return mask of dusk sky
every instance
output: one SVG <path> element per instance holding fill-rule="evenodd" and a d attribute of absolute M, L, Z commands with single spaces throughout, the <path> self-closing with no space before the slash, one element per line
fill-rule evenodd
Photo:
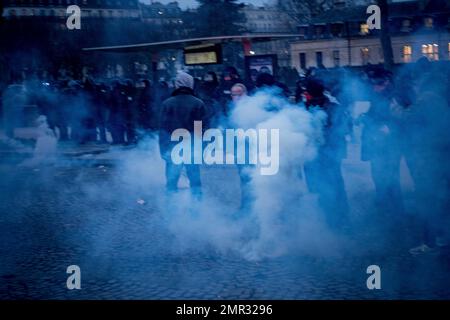
<path fill-rule="evenodd" d="M 180 7 L 184 9 L 188 7 L 193 8 L 191 7 L 195 7 L 199 4 L 194 0 L 178 0 Z M 239 2 L 250 3 L 256 5 L 263 5 L 263 4 L 272 2 L 272 0 L 244 0 Z M 157 2 L 166 3 L 172 2 L 175 0 L 156 0 L 153 2 Z M 139 0 L 142 2 L 146 3 L 150 3 L 153 1 L 149 0 Z"/>

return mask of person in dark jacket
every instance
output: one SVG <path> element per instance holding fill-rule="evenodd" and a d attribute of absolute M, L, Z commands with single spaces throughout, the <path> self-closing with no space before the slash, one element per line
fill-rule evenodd
<path fill-rule="evenodd" d="M 412 255 L 434 253 L 449 246 L 450 235 L 448 229 L 450 218 L 449 212 L 450 186 L 449 176 L 450 168 L 449 161 L 450 139 L 447 133 L 450 125 L 450 111 L 446 96 L 448 89 L 445 83 L 445 77 L 437 71 L 428 71 L 418 78 L 415 87 L 417 96 L 405 110 L 397 107 L 397 114 L 403 110 L 404 125 L 408 130 L 408 142 L 405 158 L 414 183 L 414 219 L 419 230 L 416 240 L 420 245 L 410 250 Z M 399 99 L 399 103 L 403 100 Z"/>
<path fill-rule="evenodd" d="M 136 101 L 135 88 L 132 80 L 128 79 L 125 84 L 124 88 L 125 100 L 125 123 L 127 140 L 127 144 L 133 144 L 137 142 L 136 127 L 137 120 L 138 116 L 138 107 Z"/>
<path fill-rule="evenodd" d="M 256 79 L 256 90 L 262 89 L 265 88 L 274 88 L 278 91 L 280 96 L 286 98 L 288 98 L 290 94 L 290 90 L 289 89 L 285 84 L 280 82 L 276 80 L 274 76 L 268 73 L 264 72 L 260 73 L 259 73 Z"/>
<path fill-rule="evenodd" d="M 100 142 L 103 143 L 107 143 L 106 132 L 106 126 L 109 115 L 109 110 L 110 98 L 109 89 L 107 85 L 103 82 L 96 85 L 95 90 L 94 100 L 94 104 L 96 123 L 99 130 Z"/>
<path fill-rule="evenodd" d="M 156 129 L 152 126 L 152 119 L 153 115 L 152 113 L 153 99 L 151 82 L 147 79 L 143 79 L 140 83 L 139 91 L 137 101 L 138 114 L 137 121 L 138 128 L 142 130 L 152 130 Z"/>
<path fill-rule="evenodd" d="M 152 95 L 153 99 L 151 123 L 151 128 L 157 130 L 160 128 L 160 123 L 161 109 L 163 102 L 171 96 L 169 85 L 167 82 L 162 80 L 152 86 Z"/>
<path fill-rule="evenodd" d="M 391 221 L 402 216 L 404 209 L 400 181 L 400 166 L 401 152 L 396 140 L 397 124 L 391 112 L 391 105 L 393 101 L 393 93 L 392 74 L 380 67 L 374 67 L 367 70 L 368 77 L 371 87 L 370 108 L 364 117 L 362 121 L 364 125 L 361 138 L 361 157 L 363 161 L 369 161 L 371 165 L 371 171 L 372 179 L 375 185 L 376 197 L 375 195 L 376 206 L 381 216 L 389 217 Z"/>
<path fill-rule="evenodd" d="M 201 82 L 198 87 L 197 93 L 199 98 L 204 101 L 207 108 L 208 114 L 208 119 L 210 120 L 210 124 L 220 120 L 218 118 L 220 115 L 220 105 L 217 99 L 217 89 L 219 85 L 217 76 L 215 72 L 209 71 L 204 76 Z"/>
<path fill-rule="evenodd" d="M 112 138 L 112 144 L 125 144 L 125 117 L 126 99 L 123 86 L 118 80 L 113 82 L 111 94 L 110 116 L 109 119 L 109 126 Z"/>
<path fill-rule="evenodd" d="M 198 164 L 193 164 L 193 156 L 190 157 L 191 163 L 175 164 L 171 156 L 172 149 L 178 142 L 171 141 L 171 135 L 177 129 L 185 129 L 190 132 L 192 139 L 194 135 L 194 121 L 203 121 L 207 113 L 206 107 L 203 101 L 194 96 L 194 78 L 187 73 L 179 71 L 175 81 L 176 88 L 171 97 L 164 101 L 162 106 L 159 141 L 161 155 L 166 163 L 166 187 L 168 192 L 172 192 L 176 191 L 178 182 L 183 166 L 185 166 L 191 189 L 192 194 L 197 197 L 201 197 L 201 190 L 200 169 Z"/>
<path fill-rule="evenodd" d="M 306 90 L 308 99 L 305 103 L 306 108 L 311 112 L 315 112 L 320 109 L 328 115 L 323 130 L 323 143 L 318 149 L 317 155 L 315 159 L 309 162 L 305 163 L 304 169 L 307 185 L 310 192 L 319 194 L 319 204 L 324 211 L 327 222 L 331 228 L 338 228 L 347 224 L 349 210 L 348 201 L 341 169 L 341 160 L 346 157 L 346 135 L 350 133 L 351 124 L 349 115 L 340 104 L 332 102 L 324 93 L 325 89 L 323 85 L 319 80 L 312 78 L 307 81 L 306 86 Z"/>
<path fill-rule="evenodd" d="M 81 139 L 80 143 L 95 142 L 97 138 L 96 125 L 96 117 L 95 94 L 95 84 L 92 78 L 86 78 L 83 85 L 82 96 L 84 100 L 85 106 L 84 114 L 81 119 L 81 131 L 82 129 Z"/>
<path fill-rule="evenodd" d="M 229 112 L 228 108 L 231 101 L 231 88 L 237 83 L 243 83 L 237 70 L 235 67 L 229 66 L 231 67 L 226 67 L 222 75 L 222 78 L 216 92 L 216 97 L 219 102 L 220 106 L 220 111 L 225 117 L 228 116 Z"/>

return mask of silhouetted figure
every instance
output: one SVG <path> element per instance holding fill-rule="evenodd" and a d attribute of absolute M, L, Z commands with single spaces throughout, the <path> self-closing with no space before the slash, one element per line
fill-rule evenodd
<path fill-rule="evenodd" d="M 189 131 L 193 141 L 194 131 L 194 121 L 203 121 L 206 115 L 206 108 L 204 103 L 199 99 L 195 97 L 193 92 L 194 82 L 193 77 L 184 72 L 178 72 L 175 83 L 176 88 L 171 97 L 163 102 L 161 117 L 161 123 L 159 140 L 161 156 L 166 161 L 166 176 L 167 182 L 166 187 L 168 192 L 173 192 L 177 190 L 177 184 L 183 167 L 185 166 L 190 183 L 191 191 L 195 197 L 201 197 L 201 190 L 200 169 L 198 164 L 193 164 L 193 151 L 190 157 L 190 163 L 184 164 L 175 164 L 171 156 L 172 148 L 178 143 L 171 141 L 171 135 L 177 129 L 182 128 Z"/>
<path fill-rule="evenodd" d="M 376 196 L 375 200 L 380 216 L 385 217 L 389 217 L 390 221 L 396 218 L 401 217 L 404 212 L 403 199 L 400 184 L 400 164 L 401 152 L 398 146 L 395 135 L 396 123 L 391 113 L 391 104 L 393 100 L 393 96 L 392 77 L 391 73 L 379 67 L 372 67 L 367 71 L 372 91 L 370 97 L 371 107 L 363 119 L 362 144 L 361 156 L 363 161 L 370 161 L 372 178 L 375 185 Z"/>
<path fill-rule="evenodd" d="M 221 108 L 220 113 L 224 116 L 228 116 L 229 111 L 228 106 L 231 101 L 231 89 L 234 84 L 243 82 L 240 77 L 235 67 L 226 67 L 222 74 L 222 78 L 218 87 L 216 95 L 218 101 Z"/>
<path fill-rule="evenodd" d="M 113 144 L 121 144 L 125 143 L 125 118 L 126 98 L 123 85 L 118 81 L 114 81 L 111 96 L 111 109 L 109 123 Z"/>
<path fill-rule="evenodd" d="M 319 195 L 319 203 L 325 214 L 326 219 L 329 225 L 334 228 L 341 227 L 348 223 L 349 207 L 343 178 L 341 170 L 341 165 L 342 159 L 346 157 L 346 142 L 345 137 L 350 131 L 348 113 L 338 104 L 333 102 L 324 94 L 325 89 L 322 83 L 318 80 L 313 78 L 308 80 L 306 84 L 306 90 L 308 99 L 305 103 L 307 109 L 311 112 L 324 111 L 327 115 L 326 122 L 323 128 L 323 143 L 318 148 L 317 154 L 316 158 L 304 164 L 305 176 L 309 191 Z"/>
<path fill-rule="evenodd" d="M 99 137 L 101 143 L 107 143 L 106 131 L 107 123 L 109 116 L 109 106 L 111 102 L 110 99 L 110 94 L 108 86 L 104 83 L 100 83 L 95 87 L 94 104 L 95 115 L 96 124 L 99 130 Z"/>
<path fill-rule="evenodd" d="M 221 111 L 221 107 L 219 102 L 217 98 L 217 89 L 219 85 L 217 76 L 214 72 L 210 71 L 204 75 L 203 79 L 199 85 L 197 90 L 197 94 L 200 99 L 204 102 L 207 109 L 207 118 L 210 123 L 208 125 L 214 126 L 220 119 Z"/>
<path fill-rule="evenodd" d="M 135 93 L 135 88 L 131 80 L 127 80 L 123 89 L 124 98 L 125 126 L 126 128 L 127 144 L 131 144 L 136 143 L 137 139 L 136 132 L 136 127 L 138 116 L 138 108 Z"/>
<path fill-rule="evenodd" d="M 145 130 L 154 130 L 157 128 L 152 125 L 154 121 L 152 118 L 156 116 L 153 113 L 153 95 L 152 90 L 151 83 L 148 79 L 144 79 L 142 82 L 139 93 L 137 95 L 137 114 L 138 112 L 137 121 L 137 128 Z"/>

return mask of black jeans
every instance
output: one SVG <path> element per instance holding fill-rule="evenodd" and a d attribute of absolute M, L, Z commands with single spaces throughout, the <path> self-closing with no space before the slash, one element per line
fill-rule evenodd
<path fill-rule="evenodd" d="M 332 227 L 338 227 L 348 222 L 349 206 L 343 178 L 341 171 L 341 161 L 322 154 L 319 154 L 317 158 L 312 161 L 305 164 L 304 169 L 307 185 L 310 192 L 319 194 L 319 204 L 323 210 L 328 224 Z"/>
<path fill-rule="evenodd" d="M 400 161 L 401 157 L 400 154 L 392 151 L 387 151 L 382 155 L 378 155 L 371 159 L 371 173 L 375 188 L 376 193 L 375 198 L 376 205 L 381 214 L 392 217 L 401 217 L 404 212 L 403 198 L 400 183 Z"/>
<path fill-rule="evenodd" d="M 434 246 L 437 237 L 445 234 L 448 225 L 449 193 L 449 186 L 447 166 L 446 161 L 448 154 L 441 150 L 430 150 L 422 149 L 405 155 L 405 157 L 415 185 L 415 192 L 414 201 L 417 212 L 417 220 L 420 225 L 422 241 L 429 246 Z"/>

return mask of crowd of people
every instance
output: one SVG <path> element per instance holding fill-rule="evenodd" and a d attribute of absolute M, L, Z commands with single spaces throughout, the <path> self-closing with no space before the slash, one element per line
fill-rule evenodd
<path fill-rule="evenodd" d="M 38 108 L 38 113 L 46 116 L 50 127 L 58 130 L 60 142 L 70 140 L 78 143 L 95 142 L 118 144 L 135 144 L 139 138 L 149 132 L 158 130 L 162 102 L 169 97 L 175 89 L 175 79 L 168 81 L 162 80 L 154 83 L 146 78 L 132 80 L 121 76 L 101 80 L 84 73 L 79 79 L 69 76 L 67 72 L 61 72 L 55 77 L 51 79 L 45 71 L 40 74 L 32 73 L 18 77 L 3 90 L 1 108 L 7 135 L 12 137 L 14 128 L 24 126 L 22 111 L 22 106 L 33 105 Z M 228 103 L 231 99 L 231 87 L 237 83 L 244 83 L 249 90 L 253 90 L 256 86 L 256 78 L 245 81 L 241 78 L 236 68 L 227 66 L 219 77 L 215 72 L 209 71 L 201 78 L 194 78 L 194 90 L 197 97 L 203 100 L 208 109 L 208 119 L 217 119 L 228 114 Z M 110 137 L 106 136 L 109 131 Z"/>
<path fill-rule="evenodd" d="M 12 137 L 14 127 L 25 126 L 23 121 L 10 122 L 12 118 L 19 119 L 22 111 L 17 104 L 36 106 L 39 114 L 45 115 L 51 129 L 58 129 L 60 142 L 69 140 L 79 143 L 96 142 L 118 144 L 132 144 L 137 142 L 140 132 L 151 130 L 157 130 L 159 112 L 155 108 L 171 94 L 168 84 L 162 81 L 152 86 L 150 81 L 146 79 L 135 81 L 117 78 L 109 81 L 96 81 L 91 77 L 85 77 L 80 80 L 75 80 L 68 77 L 52 81 L 34 77 L 17 84 L 10 85 L 3 94 L 3 103 L 4 125 L 7 135 Z M 108 139 L 107 132 L 111 133 Z M 16 113 L 13 117 L 10 113 Z"/>
<path fill-rule="evenodd" d="M 88 76 L 78 81 L 68 79 L 51 83 L 35 79 L 29 81 L 25 87 L 8 88 L 3 94 L 3 111 L 8 110 L 8 104 L 29 103 L 37 104 L 41 114 L 46 115 L 51 129 L 58 128 L 60 140 L 72 140 L 82 143 L 93 141 L 110 142 L 114 144 L 132 144 L 150 132 L 159 134 L 161 155 L 166 162 L 167 191 L 175 192 L 182 166 L 172 164 L 169 156 L 171 148 L 170 133 L 178 127 L 193 131 L 193 121 L 203 121 L 205 127 L 214 127 L 226 120 L 234 102 L 263 88 L 276 87 L 278 94 L 299 107 L 311 111 L 318 108 L 325 111 L 328 117 L 324 129 L 324 140 L 315 159 L 305 164 L 304 171 L 309 191 L 319 194 L 319 202 L 327 216 L 330 226 L 338 228 L 348 224 L 349 208 L 340 162 L 346 157 L 346 143 L 353 133 L 353 125 L 362 125 L 361 160 L 370 162 L 371 174 L 376 193 L 376 205 L 380 216 L 396 223 L 405 220 L 405 208 L 400 185 L 400 162 L 404 158 L 415 184 L 415 208 L 423 233 L 421 239 L 422 245 L 414 249 L 413 253 L 429 251 L 443 243 L 442 236 L 446 234 L 445 223 L 449 222 L 450 196 L 450 136 L 446 131 L 450 124 L 449 71 L 436 68 L 425 57 L 418 61 L 393 73 L 380 66 L 369 66 L 356 77 L 343 70 L 312 69 L 294 85 L 292 93 L 287 85 L 277 81 L 271 74 L 262 72 L 245 81 L 233 67 L 226 68 L 220 76 L 210 70 L 200 79 L 196 79 L 184 72 L 179 72 L 173 84 L 165 82 L 153 83 L 146 79 L 136 81 L 117 79 L 107 82 L 97 82 Z M 252 201 L 250 184 L 251 180 L 244 165 L 238 167 L 241 180 L 242 208 L 249 209 Z M 201 196 L 201 184 L 199 166 L 194 164 L 186 167 L 192 190 L 196 196 Z M 358 100 L 370 101 L 369 111 L 355 119 L 350 116 L 352 103 Z M 12 135 L 11 123 L 5 123 L 6 134 Z M 23 90 L 27 90 L 29 102 L 23 101 Z M 107 141 L 108 130 L 112 140 Z"/>
<path fill-rule="evenodd" d="M 379 66 L 368 66 L 357 79 L 342 73 L 331 73 L 326 70 L 312 70 L 308 76 L 297 83 L 294 101 L 298 106 L 312 112 L 317 109 L 325 111 L 327 119 L 323 129 L 323 142 L 318 148 L 317 157 L 304 164 L 304 174 L 309 191 L 317 194 L 328 224 L 333 229 L 340 230 L 351 225 L 349 217 L 349 206 L 341 166 L 347 152 L 346 143 L 353 135 L 353 125 L 362 125 L 361 148 L 361 160 L 370 162 L 371 177 L 375 187 L 375 202 L 378 220 L 397 232 L 410 223 L 416 223 L 420 231 L 416 240 L 420 245 L 409 250 L 413 254 L 434 252 L 440 246 L 449 246 L 449 235 L 448 224 L 450 220 L 450 166 L 447 161 L 450 157 L 450 137 L 446 132 L 450 122 L 449 75 L 447 70 L 436 68 L 424 57 L 414 65 L 398 70 L 395 74 Z M 177 78 L 176 89 L 172 97 L 163 103 L 162 114 L 165 120 L 161 124 L 160 144 L 163 157 L 166 161 L 167 190 L 175 191 L 182 166 L 173 166 L 167 156 L 170 152 L 169 133 L 177 127 L 182 127 L 192 131 L 193 121 L 203 121 L 208 115 L 212 101 L 196 97 L 193 77 L 181 72 Z M 243 97 L 261 89 L 274 87 L 278 89 L 272 92 L 288 99 L 286 86 L 276 81 L 272 74 L 262 73 L 257 77 L 254 88 L 247 88 L 244 82 L 236 81 L 229 90 L 231 101 L 222 106 L 231 107 Z M 412 213 L 405 209 L 400 172 L 401 158 L 405 159 L 415 186 Z M 241 209 L 246 210 L 252 207 L 252 197 L 251 176 L 247 169 L 249 164 L 237 165 L 241 184 Z M 197 195 L 201 194 L 201 184 L 198 165 L 186 165 L 193 193 Z M 356 119 L 350 115 L 352 103 L 359 99 L 370 102 L 370 108 Z M 279 110 L 268 107 L 268 111 L 277 113 Z M 226 119 L 227 110 L 221 110 Z"/>

